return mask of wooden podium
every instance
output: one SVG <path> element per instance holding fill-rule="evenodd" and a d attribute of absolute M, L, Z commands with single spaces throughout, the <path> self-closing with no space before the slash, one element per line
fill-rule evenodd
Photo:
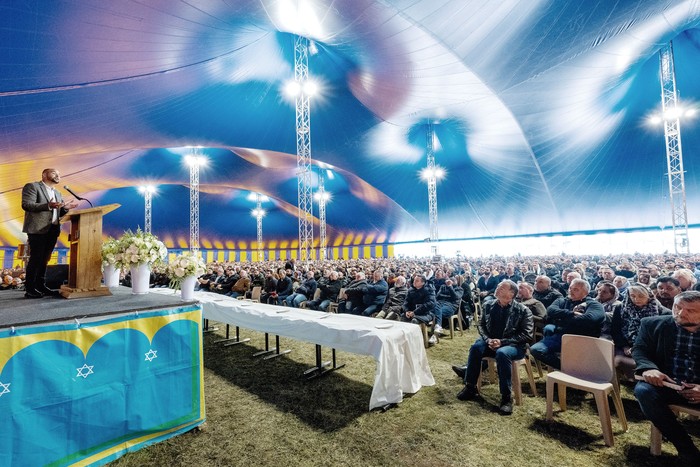
<path fill-rule="evenodd" d="M 71 221 L 71 227 L 69 238 L 70 249 L 69 258 L 69 270 L 68 285 L 62 285 L 60 291 L 61 295 L 66 298 L 80 298 L 98 296 L 111 295 L 109 288 L 101 285 L 102 274 L 101 270 L 102 256 L 102 216 L 120 207 L 118 203 L 84 209 L 72 210 L 60 219 L 61 223 Z"/>

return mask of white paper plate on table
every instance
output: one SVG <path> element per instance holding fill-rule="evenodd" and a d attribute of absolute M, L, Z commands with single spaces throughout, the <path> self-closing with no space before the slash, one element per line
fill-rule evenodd
<path fill-rule="evenodd" d="M 393 325 L 393 323 L 382 323 L 375 325 L 375 328 L 380 329 L 387 329 L 392 327 Z"/>

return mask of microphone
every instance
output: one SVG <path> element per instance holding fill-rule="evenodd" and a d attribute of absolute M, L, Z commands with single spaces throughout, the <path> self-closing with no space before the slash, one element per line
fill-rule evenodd
<path fill-rule="evenodd" d="M 64 189 L 65 189 L 78 200 L 83 200 L 87 201 L 90 205 L 92 207 L 94 207 L 91 202 L 87 199 L 79 196 L 68 187 L 69 186 L 64 185 Z"/>

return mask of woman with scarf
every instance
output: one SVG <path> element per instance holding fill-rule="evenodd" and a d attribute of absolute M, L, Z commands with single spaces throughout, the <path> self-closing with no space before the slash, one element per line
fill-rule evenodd
<path fill-rule="evenodd" d="M 636 364 L 632 357 L 631 349 L 640 327 L 642 318 L 662 314 L 662 308 L 649 288 L 642 284 L 628 285 L 628 293 L 621 307 L 616 308 L 612 318 L 611 329 L 612 338 L 615 344 L 615 355 L 614 360 L 615 366 L 628 380 L 633 381 Z"/>

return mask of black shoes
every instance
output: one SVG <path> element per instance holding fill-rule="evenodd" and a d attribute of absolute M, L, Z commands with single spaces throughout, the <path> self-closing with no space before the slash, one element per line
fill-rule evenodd
<path fill-rule="evenodd" d="M 24 297 L 30 299 L 36 299 L 41 298 L 45 295 L 37 291 L 32 289 L 33 290 L 26 290 Z"/>
<path fill-rule="evenodd" d="M 512 397 L 508 396 L 509 397 L 502 397 L 501 402 L 499 407 L 499 411 L 501 415 L 511 415 L 513 412 L 513 408 Z"/>
<path fill-rule="evenodd" d="M 60 296 L 60 291 L 55 289 L 51 289 L 45 286 L 37 288 L 38 292 L 46 296 L 49 296 L 56 297 Z"/>
<path fill-rule="evenodd" d="M 474 400 L 480 397 L 476 387 L 469 385 L 465 385 L 465 386 L 456 397 L 460 400 L 465 401 Z"/>
<path fill-rule="evenodd" d="M 464 380 L 466 372 L 466 367 L 464 366 L 460 366 L 452 365 L 452 369 L 457 376 L 461 379 Z"/>

